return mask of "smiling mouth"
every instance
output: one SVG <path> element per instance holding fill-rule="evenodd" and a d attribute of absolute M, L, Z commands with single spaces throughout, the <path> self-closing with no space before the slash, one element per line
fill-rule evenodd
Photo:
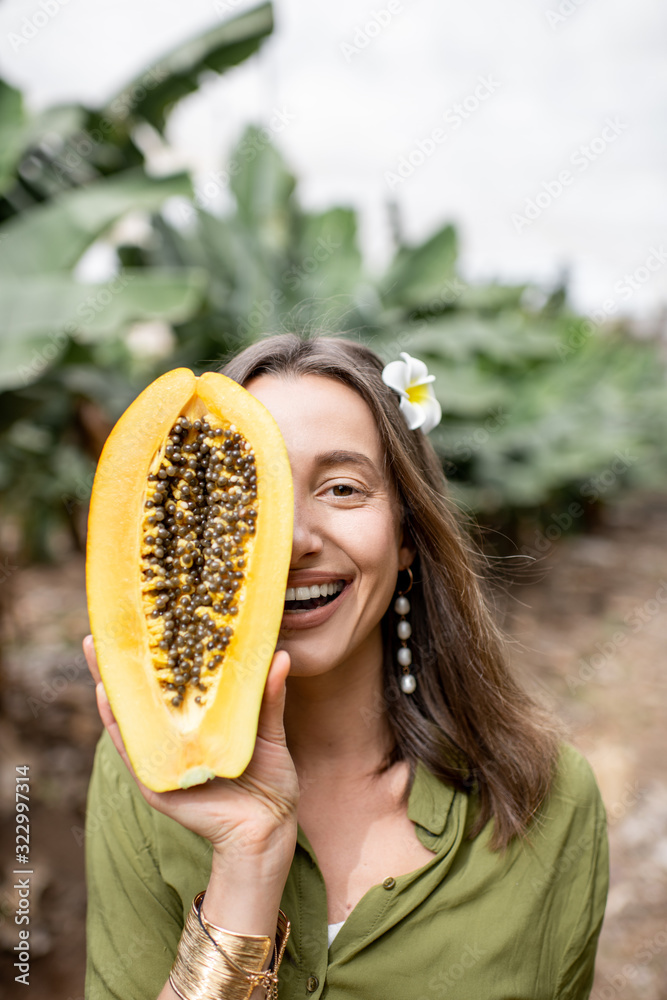
<path fill-rule="evenodd" d="M 312 595 L 317 586 L 308 587 L 288 588 L 284 608 L 284 613 L 289 614 L 306 612 L 332 603 L 338 599 L 345 586 L 345 580 L 340 580 L 333 583 L 319 585 L 320 594 L 316 596 L 310 596 L 306 598 L 303 592 L 308 590 Z M 323 589 L 328 592 L 322 594 Z"/>

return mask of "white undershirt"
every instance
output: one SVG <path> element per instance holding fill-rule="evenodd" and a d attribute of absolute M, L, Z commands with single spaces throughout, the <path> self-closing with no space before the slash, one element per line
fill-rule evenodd
<path fill-rule="evenodd" d="M 334 939 L 339 931 L 343 925 L 345 921 L 344 920 L 337 923 L 328 924 L 328 946 L 330 947 Z"/>

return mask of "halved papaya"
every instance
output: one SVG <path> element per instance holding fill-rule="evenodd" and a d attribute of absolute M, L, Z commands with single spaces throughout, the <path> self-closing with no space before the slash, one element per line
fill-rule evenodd
<path fill-rule="evenodd" d="M 155 791 L 186 787 L 216 776 L 235 777 L 242 773 L 252 756 L 263 689 L 280 628 L 291 553 L 293 524 L 293 489 L 289 460 L 279 428 L 264 406 L 237 383 L 218 373 L 195 374 L 184 368 L 168 372 L 145 389 L 118 420 L 102 451 L 94 482 L 89 513 L 86 570 L 89 616 L 102 680 L 133 766 L 141 781 Z"/>

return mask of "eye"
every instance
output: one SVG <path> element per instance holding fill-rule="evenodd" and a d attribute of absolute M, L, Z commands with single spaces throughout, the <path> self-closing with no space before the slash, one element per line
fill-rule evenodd
<path fill-rule="evenodd" d="M 360 492 L 349 484 L 339 483 L 331 487 L 334 496 L 341 497 L 349 497 Z"/>
<path fill-rule="evenodd" d="M 338 499 L 358 499 L 366 495 L 365 491 L 361 488 L 350 483 L 338 482 L 326 487 L 324 491 L 325 495 L 332 496 Z"/>

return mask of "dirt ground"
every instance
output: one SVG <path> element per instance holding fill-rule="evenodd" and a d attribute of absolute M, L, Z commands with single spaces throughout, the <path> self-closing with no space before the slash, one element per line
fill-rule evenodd
<path fill-rule="evenodd" d="M 501 615 L 513 641 L 513 658 L 526 683 L 566 722 L 571 740 L 585 753 L 595 770 L 608 811 L 612 862 L 611 890 L 599 950 L 594 1000 L 667 1000 L 667 773 L 665 769 L 667 606 L 667 496 L 635 496 L 605 510 L 593 534 L 559 537 L 559 530 L 525 528 L 521 551 L 542 552 L 529 574 L 501 595 Z M 32 1000 L 83 1000 L 85 887 L 83 829 L 86 788 L 99 727 L 92 687 L 80 649 L 80 640 L 87 630 L 82 558 L 70 558 L 64 566 L 31 568 L 14 573 L 10 581 L 12 600 L 3 626 L 5 677 L 0 714 L 0 980 L 5 998 L 29 995 Z M 15 767 L 26 765 L 30 770 L 31 969 L 29 993 L 14 981 L 14 947 L 17 942 L 14 826 Z"/>

